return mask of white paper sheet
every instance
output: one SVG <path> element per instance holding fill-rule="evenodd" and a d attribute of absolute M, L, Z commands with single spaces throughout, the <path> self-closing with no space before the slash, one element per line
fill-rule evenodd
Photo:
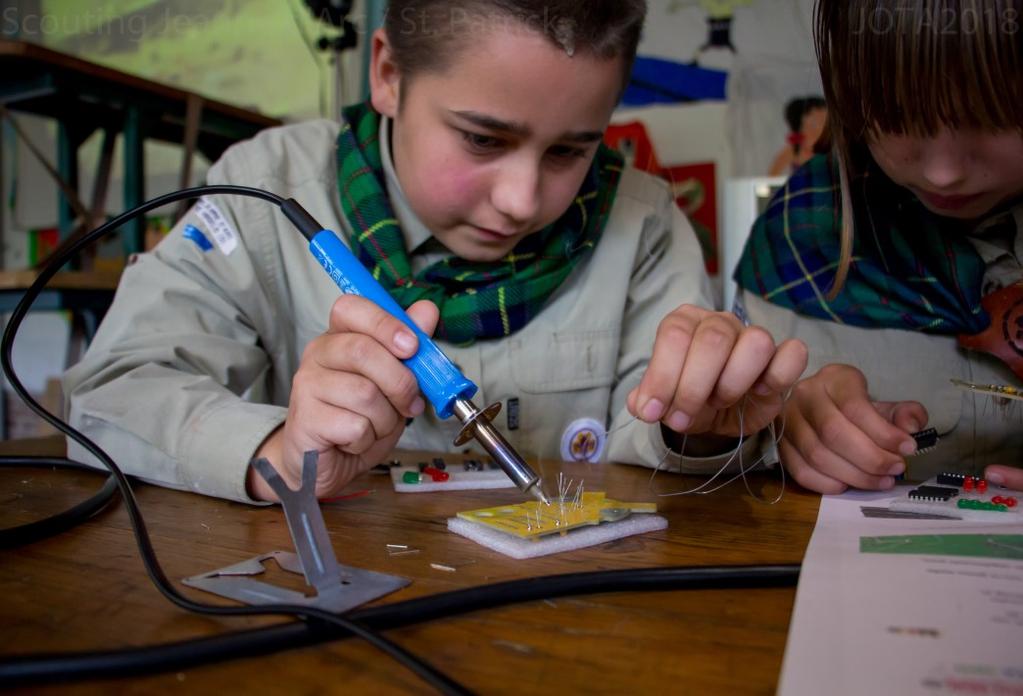
<path fill-rule="evenodd" d="M 779 688 L 781 696 L 888 694 L 988 694 L 1000 696 L 1023 696 L 1023 524 L 997 525 L 959 521 L 865 518 L 860 506 L 886 507 L 894 495 L 904 495 L 905 489 L 890 493 L 853 492 L 823 498 L 818 520 L 803 564 Z"/>

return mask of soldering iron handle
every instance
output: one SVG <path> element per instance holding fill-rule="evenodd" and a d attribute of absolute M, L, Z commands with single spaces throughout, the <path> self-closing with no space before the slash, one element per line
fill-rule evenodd
<path fill-rule="evenodd" d="M 411 319 L 392 297 L 359 261 L 335 233 L 329 230 L 322 230 L 310 239 L 310 251 L 343 293 L 363 296 L 372 301 L 407 325 L 416 335 L 419 341 L 419 347 L 416 354 L 403 362 L 413 371 L 424 395 L 430 401 L 441 418 L 450 417 L 456 399 L 470 399 L 477 390 L 476 385 L 465 377 L 438 347 Z"/>

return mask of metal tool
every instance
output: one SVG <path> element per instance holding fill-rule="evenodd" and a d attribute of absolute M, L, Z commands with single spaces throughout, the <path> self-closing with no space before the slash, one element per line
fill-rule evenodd
<path fill-rule="evenodd" d="M 312 450 L 304 454 L 301 486 L 296 492 L 290 489 L 267 459 L 261 458 L 253 461 L 252 465 L 280 498 L 297 554 L 281 551 L 273 551 L 214 571 L 183 579 L 184 584 L 248 604 L 294 604 L 317 607 L 334 612 L 342 612 L 392 592 L 409 584 L 405 578 L 342 565 L 337 562 L 315 494 L 316 469 L 318 453 Z M 285 571 L 304 574 L 307 584 L 317 591 L 311 596 L 257 580 L 252 577 L 264 573 L 264 562 L 272 558 Z"/>
<path fill-rule="evenodd" d="M 472 438 L 476 439 L 522 491 L 529 492 L 545 504 L 551 504 L 537 475 L 493 425 L 492 421 L 500 409 L 498 402 L 480 410 L 470 399 L 479 390 L 410 318 L 392 297 L 359 261 L 333 231 L 325 229 L 291 198 L 281 205 L 282 211 L 309 241 L 309 247 L 314 256 L 343 293 L 366 297 L 405 324 L 418 337 L 419 347 L 415 355 L 404 361 L 416 377 L 421 390 L 434 407 L 439 417 L 443 419 L 455 414 L 464 426 L 453 443 L 460 446 Z"/>

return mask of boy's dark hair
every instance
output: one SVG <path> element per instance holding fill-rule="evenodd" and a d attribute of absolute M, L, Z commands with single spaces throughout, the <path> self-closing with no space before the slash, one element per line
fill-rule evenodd
<path fill-rule="evenodd" d="M 390 0 L 383 23 L 402 77 L 409 78 L 418 73 L 444 70 L 456 54 L 478 35 L 489 29 L 511 31 L 525 27 L 546 36 L 552 43 L 570 54 L 586 52 L 604 59 L 623 58 L 623 89 L 631 72 L 646 12 L 646 0 Z"/>
<path fill-rule="evenodd" d="M 792 133 L 799 133 L 802 127 L 802 121 L 805 115 L 814 109 L 822 109 L 826 108 L 826 102 L 822 97 L 812 96 L 790 100 L 786 106 L 785 111 L 785 119 Z"/>

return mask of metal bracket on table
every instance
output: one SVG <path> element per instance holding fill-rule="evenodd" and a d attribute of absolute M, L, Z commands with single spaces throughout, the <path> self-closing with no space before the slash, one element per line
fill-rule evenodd
<path fill-rule="evenodd" d="M 293 604 L 316 607 L 334 612 L 342 612 L 402 588 L 411 582 L 404 578 L 338 564 L 315 494 L 316 472 L 318 453 L 312 450 L 304 455 L 301 487 L 296 491 L 290 489 L 267 459 L 261 458 L 250 463 L 280 498 L 297 554 L 281 551 L 272 551 L 224 568 L 183 579 L 185 585 L 249 604 Z M 306 583 L 317 591 L 314 597 L 254 579 L 265 571 L 264 561 L 274 559 L 282 569 L 305 576 Z"/>

